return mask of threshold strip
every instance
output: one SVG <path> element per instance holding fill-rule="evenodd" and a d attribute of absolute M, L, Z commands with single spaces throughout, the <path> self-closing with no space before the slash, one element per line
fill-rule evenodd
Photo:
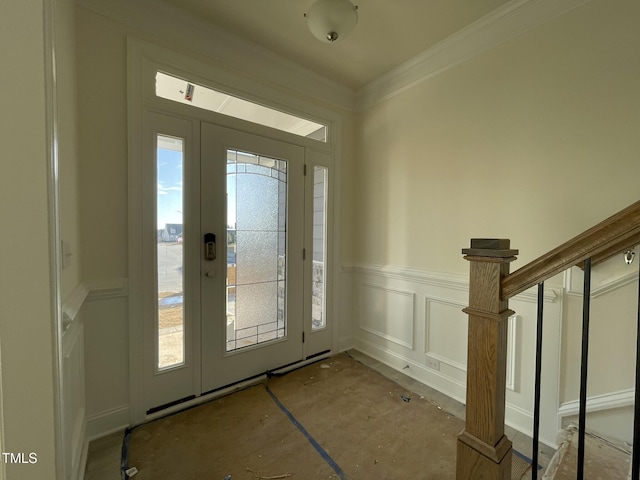
<path fill-rule="evenodd" d="M 266 386 L 266 390 L 276 404 L 292 423 L 303 435 L 330 467 L 331 467 L 341 480 L 348 480 L 348 479 L 345 473 L 341 468 L 312 436 L 287 408 L 283 405 L 277 397 L 271 390 L 267 384 Z"/>

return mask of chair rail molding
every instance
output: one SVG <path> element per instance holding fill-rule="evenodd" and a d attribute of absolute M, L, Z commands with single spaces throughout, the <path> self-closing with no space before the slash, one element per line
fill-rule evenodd
<path fill-rule="evenodd" d="M 104 299 L 124 297 L 128 296 L 128 279 L 124 278 L 116 278 L 114 279 L 105 279 L 88 281 L 79 283 L 63 302 L 62 307 L 65 331 L 73 321 L 74 322 L 84 303 L 88 300 Z"/>
<path fill-rule="evenodd" d="M 613 409 L 617 408 L 633 406 L 635 398 L 635 389 L 627 389 L 623 390 L 587 397 L 586 412 L 589 413 Z M 571 416 L 578 415 L 579 411 L 579 400 L 572 400 L 561 404 L 558 413 L 560 419 Z"/>
<path fill-rule="evenodd" d="M 87 282 L 87 287 L 89 291 L 88 299 L 93 300 L 126 297 L 129 295 L 129 287 L 127 278 L 114 278 L 112 279 L 98 279 Z"/>
<path fill-rule="evenodd" d="M 596 298 L 638 281 L 638 262 L 633 265 L 627 265 L 622 263 L 615 265 L 610 261 L 605 264 L 595 266 L 592 271 L 592 282 L 591 297 Z M 577 267 L 572 267 L 564 272 L 564 283 L 565 293 L 568 295 L 581 297 L 583 294 L 583 281 L 584 277 L 581 269 Z"/>
<path fill-rule="evenodd" d="M 89 294 L 89 290 L 84 282 L 81 282 L 63 302 L 62 308 L 63 312 L 63 323 L 65 330 L 76 318 L 84 302 Z"/>
<path fill-rule="evenodd" d="M 457 290 L 464 292 L 468 292 L 469 286 L 469 280 L 467 275 L 460 274 L 429 271 L 408 267 L 374 264 L 346 264 L 342 266 L 342 273 L 375 275 L 391 279 L 395 279 Z M 517 300 L 532 303 L 537 303 L 537 291 L 535 287 L 521 293 L 514 297 Z M 555 302 L 558 297 L 558 293 L 552 288 L 545 288 L 544 299 L 545 303 L 550 303 Z"/>

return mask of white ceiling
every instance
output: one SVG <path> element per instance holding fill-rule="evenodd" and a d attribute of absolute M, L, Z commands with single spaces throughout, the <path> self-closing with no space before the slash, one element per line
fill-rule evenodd
<path fill-rule="evenodd" d="M 353 0 L 358 6 L 359 22 L 352 35 L 333 44 L 323 43 L 314 38 L 307 29 L 304 14 L 315 0 L 157 0 L 164 1 L 210 22 L 218 28 L 262 46 L 285 58 L 353 90 L 359 90 L 370 82 L 507 3 L 509 0 Z"/>

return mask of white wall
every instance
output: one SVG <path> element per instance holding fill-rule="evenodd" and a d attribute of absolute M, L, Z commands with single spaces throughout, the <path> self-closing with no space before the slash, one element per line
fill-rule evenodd
<path fill-rule="evenodd" d="M 592 0 L 491 50 L 365 108 L 357 117 L 357 141 L 353 180 L 353 241 L 350 260 L 354 267 L 354 299 L 365 298 L 369 310 L 354 309 L 356 344 L 388 362 L 413 360 L 424 377 L 433 384 L 446 373 L 449 392 L 456 392 L 456 371 L 433 372 L 426 358 L 430 325 L 422 303 L 434 295 L 451 308 L 438 310 L 440 328 L 431 334 L 450 352 L 447 369 L 456 364 L 466 340 L 455 292 L 426 291 L 419 284 L 431 277 L 436 284 L 448 285 L 450 279 L 468 275 L 468 264 L 462 259 L 461 248 L 468 247 L 470 237 L 510 238 L 512 247 L 520 250 L 519 259 L 511 265 L 516 269 L 639 199 L 638 176 L 640 85 L 639 29 L 640 4 L 633 0 L 614 2 Z M 575 393 L 575 346 L 579 341 L 573 321 L 557 332 L 557 339 L 563 333 L 562 402 L 572 400 Z M 618 322 L 628 307 L 606 307 L 608 323 L 598 325 L 600 356 L 618 348 L 620 336 L 632 336 L 630 322 Z M 415 311 L 404 304 L 404 315 L 391 315 L 375 321 L 375 305 L 389 305 L 389 294 L 399 302 L 397 290 L 416 293 Z M 627 385 L 625 373 L 610 369 L 592 378 L 592 393 Z M 562 316 L 563 288 L 561 275 L 547 282 L 559 294 L 552 307 Z M 418 339 L 399 347 L 397 339 L 413 329 Z M 374 321 L 385 327 L 382 335 L 363 328 Z M 618 334 L 607 328 L 609 323 L 619 326 Z M 524 404 L 522 414 L 530 415 L 529 405 Z M 376 291 L 362 285 L 382 285 Z M 524 371 L 532 370 L 532 364 L 522 364 Z M 527 333 L 522 341 L 536 341 Z"/>
<path fill-rule="evenodd" d="M 354 263 L 410 266 L 426 270 L 467 274 L 467 264 L 461 260 L 460 249 L 467 246 L 471 237 L 511 237 L 512 247 L 520 249 L 519 259 L 511 268 L 519 267 L 638 199 L 636 169 L 640 139 L 637 134 L 640 99 L 636 92 L 640 74 L 637 48 L 640 32 L 635 27 L 640 5 L 632 0 L 612 2 L 594 0 L 458 66 L 444 72 L 362 112 L 359 118 L 354 215 Z"/>
<path fill-rule="evenodd" d="M 0 237 L 0 331 L 2 378 L 3 430 L 2 452 L 35 452 L 39 462 L 31 465 L 12 464 L 6 466 L 7 479 L 17 480 L 26 478 L 48 480 L 55 478 L 55 455 L 52 311 L 49 238 L 47 150 L 45 112 L 45 49 L 43 33 L 43 7 L 50 2 L 8 0 L 0 3 L 0 63 L 3 67 L 0 77 L 0 141 L 3 147 L 0 169 L 0 218 L 11 230 Z"/>

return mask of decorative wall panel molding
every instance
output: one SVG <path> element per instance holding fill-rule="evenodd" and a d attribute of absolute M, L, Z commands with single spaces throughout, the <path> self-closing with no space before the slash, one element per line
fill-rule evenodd
<path fill-rule="evenodd" d="M 62 420 L 64 424 L 63 432 L 65 437 L 64 441 L 68 448 L 68 453 L 65 459 L 65 471 L 70 472 L 73 479 L 79 478 L 78 473 L 83 467 L 83 454 L 85 443 L 85 430 L 86 426 L 85 417 L 86 408 L 85 393 L 84 346 L 84 337 L 83 326 L 81 322 L 73 322 L 64 333 L 62 338 L 63 376 L 62 380 L 64 401 Z"/>
<path fill-rule="evenodd" d="M 463 372 L 467 371 L 467 341 L 468 317 L 462 310 L 467 305 L 427 297 L 425 308 L 425 355 L 438 361 L 449 365 Z"/>
<path fill-rule="evenodd" d="M 362 282 L 360 292 L 360 319 L 359 326 L 362 330 L 400 345 L 409 349 L 413 349 L 414 343 L 414 293 L 409 291 L 402 291 Z"/>

